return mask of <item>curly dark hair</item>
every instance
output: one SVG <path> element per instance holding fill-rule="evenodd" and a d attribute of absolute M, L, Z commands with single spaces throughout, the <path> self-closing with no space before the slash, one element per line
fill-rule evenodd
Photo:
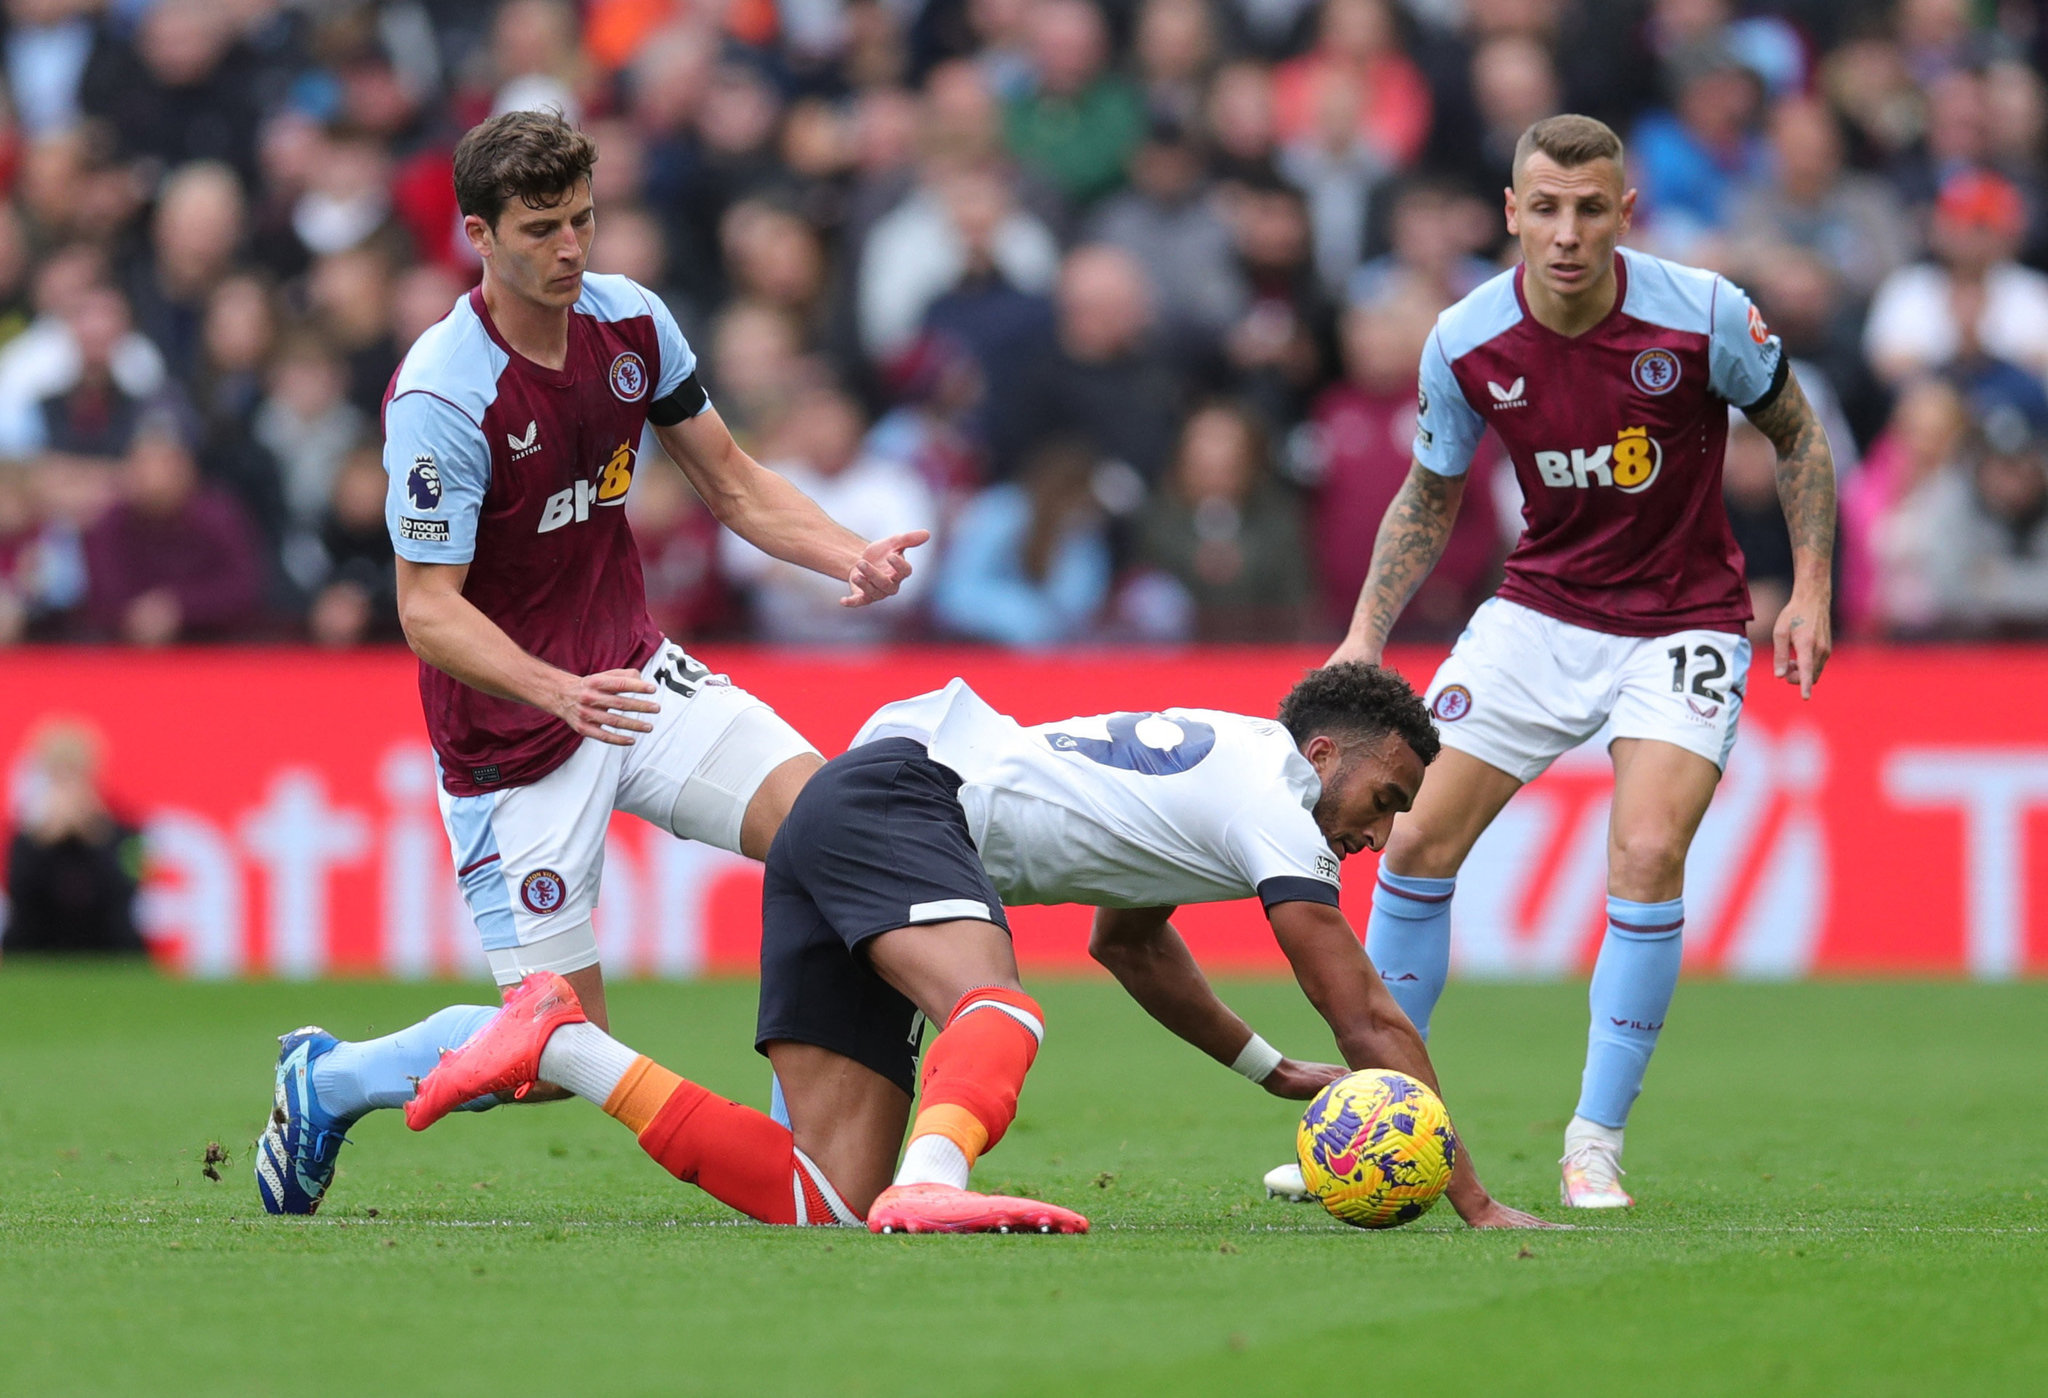
<path fill-rule="evenodd" d="M 1426 767 L 1440 752 L 1440 737 L 1422 700 L 1401 674 L 1363 662 L 1345 662 L 1310 671 L 1282 701 L 1277 717 L 1299 746 L 1318 734 L 1375 739 L 1383 734 L 1394 733 L 1411 747 Z"/>
<path fill-rule="evenodd" d="M 516 197 L 529 208 L 540 209 L 558 202 L 591 174 L 597 155 L 595 143 L 555 111 L 509 111 L 473 127 L 461 139 L 454 154 L 454 186 L 461 214 L 482 217 L 494 230 L 507 203 Z"/>

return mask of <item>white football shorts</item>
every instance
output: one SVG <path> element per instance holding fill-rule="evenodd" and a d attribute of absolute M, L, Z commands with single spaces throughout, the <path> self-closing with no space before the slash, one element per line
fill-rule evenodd
<path fill-rule="evenodd" d="M 1653 638 L 1618 636 L 1573 626 L 1497 596 L 1481 605 L 1429 686 L 1427 701 L 1443 742 L 1528 783 L 1559 756 L 1610 725 L 1609 738 L 1656 739 L 1689 750 L 1724 768 L 1736 736 L 1752 651 L 1746 637 L 1722 631 L 1688 630 Z"/>
<path fill-rule="evenodd" d="M 766 704 L 707 668 L 669 641 L 641 669 L 656 686 L 653 728 L 626 747 L 586 738 L 564 764 L 532 784 L 460 798 L 441 789 L 439 801 L 459 880 L 497 983 L 508 986 L 537 971 L 565 973 L 598 963 L 592 918 L 599 894 L 607 829 L 614 810 L 626 811 L 680 837 L 738 853 L 745 808 L 766 777 L 784 762 L 815 749 Z"/>

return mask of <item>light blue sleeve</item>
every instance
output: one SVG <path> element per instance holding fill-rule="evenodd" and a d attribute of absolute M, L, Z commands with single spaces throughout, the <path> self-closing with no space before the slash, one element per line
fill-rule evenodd
<path fill-rule="evenodd" d="M 490 482 L 491 464 L 487 443 L 480 427 L 447 401 L 429 392 L 413 391 L 394 398 L 387 409 L 384 463 L 387 474 L 386 523 L 396 554 L 412 562 L 462 565 L 473 558 L 477 517 Z"/>
<path fill-rule="evenodd" d="M 1763 399 L 1777 382 L 1783 360 L 1783 348 L 1777 336 L 1771 333 L 1750 298 L 1730 281 L 1716 277 L 1709 347 L 1710 388 L 1735 407 L 1747 409 Z"/>
<path fill-rule="evenodd" d="M 1483 419 L 1467 402 L 1442 347 L 1439 330 L 1433 329 L 1422 352 L 1419 376 L 1417 429 L 1413 449 L 1414 460 L 1439 475 L 1452 477 L 1465 475 L 1486 425 Z"/>
<path fill-rule="evenodd" d="M 697 359 L 670 310 L 659 296 L 643 287 L 641 291 L 648 304 L 656 329 L 661 361 L 652 400 L 666 397 L 696 370 Z"/>

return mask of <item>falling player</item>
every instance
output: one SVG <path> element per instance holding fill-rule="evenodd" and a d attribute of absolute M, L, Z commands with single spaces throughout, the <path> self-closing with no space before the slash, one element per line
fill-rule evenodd
<path fill-rule="evenodd" d="M 647 426 L 721 522 L 768 554 L 849 583 L 844 605 L 862 606 L 893 594 L 911 569 L 903 554 L 928 536 L 920 529 L 870 544 L 832 521 L 811 500 L 739 449 L 698 382 L 695 357 L 663 303 L 627 278 L 586 272 L 595 219 L 589 184 L 595 145 L 552 113 L 511 112 L 471 129 L 455 150 L 455 184 L 465 232 L 483 263 L 482 281 L 408 352 L 387 394 L 385 458 L 401 617 L 420 664 L 422 704 L 442 776 L 440 803 L 462 889 L 500 986 L 541 970 L 564 974 L 598 1024 L 606 1017 L 593 923 L 607 823 L 616 808 L 676 834 L 760 859 L 820 755 L 771 709 L 665 640 L 647 617 L 640 566 L 622 508 Z M 342 1044 L 312 1027 L 283 1037 L 271 1119 L 255 1151 L 258 1191 L 270 1212 L 311 1213 L 325 1194 L 346 1129 L 367 1110 L 401 1105 L 444 1047 L 462 1043 L 496 1008 L 456 1005 L 381 1040 Z"/>
<path fill-rule="evenodd" d="M 1609 724 L 1615 785 L 1609 834 L 1607 928 L 1591 981 L 1591 1033 L 1578 1106 L 1566 1132 L 1560 1191 L 1567 1205 L 1606 1208 L 1633 1204 L 1619 1182 L 1623 1129 L 1666 1016 L 1680 970 L 1684 859 L 1734 741 L 1750 657 L 1744 566 L 1720 498 L 1729 406 L 1742 410 L 1777 447 L 1779 488 L 1795 556 L 1795 587 L 1774 628 L 1774 672 L 1809 696 L 1830 654 L 1830 571 L 1835 518 L 1834 469 L 1824 433 L 1763 319 L 1741 290 L 1715 275 L 1617 247 L 1637 197 L 1624 187 L 1621 141 L 1600 121 L 1568 114 L 1539 121 L 1519 139 L 1505 214 L 1523 259 L 1443 313 L 1424 350 L 1414 465 L 1381 525 L 1350 632 L 1331 660 L 1377 662 L 1392 624 L 1444 549 L 1475 447 L 1489 424 L 1509 449 L 1523 492 L 1526 525 L 1497 596 L 1481 606 L 1428 690 L 1446 750 L 1382 859 L 1368 931 L 1368 951 L 1411 1020 L 1424 1031 L 1447 976 L 1453 882 L 1468 852 L 1511 796 L 1562 753 Z"/>
<path fill-rule="evenodd" d="M 1203 709 L 1114 714 L 1025 728 L 993 710 L 962 683 L 884 708 L 801 792 L 767 859 L 758 1046 L 770 1059 L 787 1101 L 789 1128 L 676 1076 L 592 1027 L 560 977 L 536 976 L 514 993 L 497 1019 L 426 1077 L 406 1116 L 417 1129 L 477 1095 L 549 1080 L 604 1106 L 662 1166 L 762 1221 L 867 1224 L 877 1232 L 1086 1231 L 1086 1219 L 1054 1205 L 969 1191 L 971 1166 L 1005 1134 L 1046 1027 L 1040 1006 L 1020 985 L 1004 903 L 1083 903 L 1099 908 L 1090 949 L 1158 1021 L 1279 1097 L 1307 1099 L 1345 1069 L 1284 1058 L 1219 1000 L 1168 919 L 1177 904 L 1258 896 L 1306 995 L 1328 1022 L 1348 1065 L 1392 1067 L 1436 1083 L 1424 1044 L 1378 977 L 1337 904 L 1341 857 L 1381 846 L 1438 748 L 1422 702 L 1399 676 L 1364 665 L 1337 665 L 1311 673 L 1285 701 L 1278 723 Z M 1475 1227 L 1546 1226 L 1491 1199 L 1462 1151 L 1448 1195 Z M 924 1021 L 941 1026 L 918 1071 L 918 1039 Z M 918 1109 L 898 1165 L 915 1089 Z"/>

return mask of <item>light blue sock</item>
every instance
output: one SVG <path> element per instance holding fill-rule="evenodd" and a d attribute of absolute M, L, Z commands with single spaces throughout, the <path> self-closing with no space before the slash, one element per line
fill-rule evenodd
<path fill-rule="evenodd" d="M 1591 1027 L 1577 1116 L 1617 1130 L 1624 1127 L 1632 1105 L 1639 1092 L 1680 975 L 1682 955 L 1683 899 L 1644 904 L 1611 896 L 1607 900 L 1608 926 L 1592 977 L 1590 989 Z"/>
<path fill-rule="evenodd" d="M 1368 920 L 1366 950 L 1385 984 L 1424 1039 L 1428 1038 L 1430 1018 L 1447 980 L 1450 955 L 1450 907 L 1456 879 L 1413 877 L 1396 874 L 1381 865 L 1372 897 L 1373 910 Z"/>
<path fill-rule="evenodd" d="M 773 1121 L 787 1129 L 790 1125 L 790 1119 L 785 1097 L 778 1077 L 771 1072 L 771 1099 L 769 1115 Z"/>
<path fill-rule="evenodd" d="M 442 1050 L 460 1047 L 498 1013 L 499 1006 L 450 1006 L 409 1027 L 375 1040 L 340 1043 L 313 1066 L 311 1081 L 319 1106 L 347 1124 L 374 1109 L 401 1107 L 414 1096 L 416 1081 L 434 1069 Z M 481 1111 L 499 1104 L 494 1096 L 468 1102 L 460 1110 Z"/>

